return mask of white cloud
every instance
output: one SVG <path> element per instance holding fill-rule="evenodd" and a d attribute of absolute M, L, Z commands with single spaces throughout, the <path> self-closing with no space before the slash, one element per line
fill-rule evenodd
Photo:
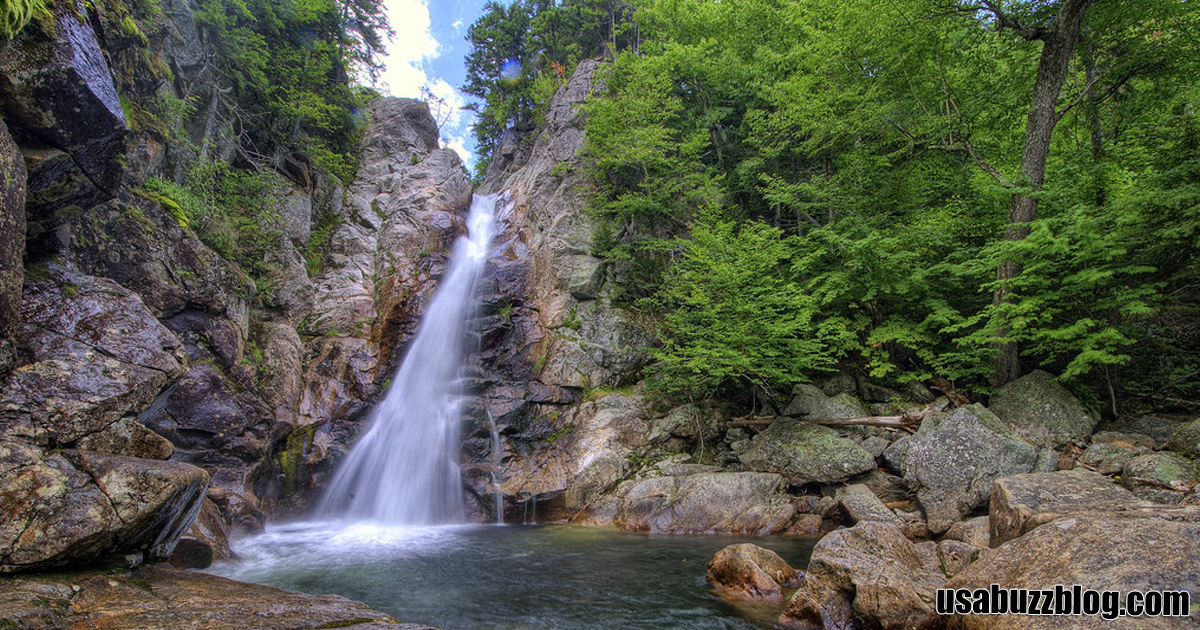
<path fill-rule="evenodd" d="M 439 124 L 444 145 L 456 151 L 469 167 L 473 167 L 475 160 L 473 153 L 468 149 L 469 121 L 462 109 L 466 97 L 442 77 L 430 77 L 428 63 L 439 56 L 442 47 L 431 31 L 430 10 L 426 0 L 386 0 L 387 14 L 396 34 L 389 44 L 383 60 L 385 67 L 380 79 L 380 87 L 384 92 L 399 97 L 422 98 L 421 88 L 428 88 L 433 95 L 441 99 L 444 103 L 430 102 L 431 112 Z M 452 25 L 458 32 L 464 24 L 459 19 Z"/>
<path fill-rule="evenodd" d="M 438 56 L 441 46 L 432 34 L 429 7 L 424 0 L 387 0 L 386 4 L 389 20 L 396 34 L 388 46 L 386 55 L 383 60 L 386 68 L 381 78 L 384 89 L 396 96 L 407 97 L 420 97 L 420 88 L 430 82 L 424 68 L 426 59 L 432 59 Z"/>
<path fill-rule="evenodd" d="M 453 22 L 451 26 L 455 29 L 456 34 L 462 33 L 460 32 L 464 24 L 464 22 L 460 19 Z"/>

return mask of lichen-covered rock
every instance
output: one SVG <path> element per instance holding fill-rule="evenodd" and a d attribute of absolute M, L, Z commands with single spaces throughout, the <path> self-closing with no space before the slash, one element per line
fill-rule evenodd
<path fill-rule="evenodd" d="M 1121 479 L 1123 484 L 1140 497 L 1154 502 L 1177 504 L 1197 491 L 1197 462 L 1176 453 L 1165 451 L 1141 455 L 1124 463 Z"/>
<path fill-rule="evenodd" d="M 1059 447 L 1069 442 L 1085 443 L 1096 426 L 1097 418 L 1081 405 L 1076 398 L 1046 372 L 1037 370 L 998 389 L 991 397 L 989 409 L 1004 422 L 1014 434 L 1039 447 Z"/>
<path fill-rule="evenodd" d="M 837 489 L 836 496 L 842 509 L 854 523 L 865 521 L 873 521 L 889 523 L 900 525 L 900 519 L 883 504 L 870 488 L 863 484 L 851 484 Z"/>
<path fill-rule="evenodd" d="M 976 510 L 987 505 L 991 495 L 993 480 L 1030 471 L 1037 460 L 1037 452 L 1033 446 L 1012 436 L 995 416 L 981 405 L 976 404 L 958 408 L 939 421 L 932 417 L 927 417 L 918 432 L 909 439 L 905 461 L 905 481 L 917 488 L 917 496 L 926 513 L 929 530 L 934 533 L 941 533 Z"/>
<path fill-rule="evenodd" d="M 1103 475 L 1118 475 L 1123 471 L 1124 467 L 1129 461 L 1145 452 L 1141 449 L 1128 448 L 1119 444 L 1105 443 L 1095 443 L 1088 446 L 1078 458 L 1078 462 L 1095 470 Z"/>
<path fill-rule="evenodd" d="M 867 627 L 901 630 L 939 628 L 941 622 L 934 610 L 935 592 L 944 582 L 936 549 L 925 555 L 895 525 L 866 521 L 851 528 L 834 531 L 820 540 L 814 548 L 803 584 L 790 601 L 779 621 L 785 626 L 805 628 L 816 627 L 834 628 Z"/>
<path fill-rule="evenodd" d="M 1200 418 L 1195 420 L 1178 428 L 1171 436 L 1167 443 L 1167 447 L 1174 451 L 1194 459 L 1200 459 Z"/>
<path fill-rule="evenodd" d="M 784 532 L 795 514 L 795 503 L 788 494 L 786 481 L 777 474 L 742 472 L 695 472 L 683 470 L 681 474 L 624 482 L 613 494 L 612 505 L 603 501 L 594 508 L 593 515 L 587 522 L 594 524 L 611 524 L 632 531 L 673 534 L 715 534 L 770 535 Z"/>
<path fill-rule="evenodd" d="M 78 441 L 75 446 L 81 450 L 114 455 L 122 455 L 147 459 L 168 460 L 174 453 L 174 446 L 170 441 L 151 430 L 134 418 L 127 416 L 98 432 L 86 436 Z"/>
<path fill-rule="evenodd" d="M 739 598 L 765 600 L 781 600 L 783 596 L 781 585 L 793 586 L 799 583 L 802 575 L 775 552 L 749 543 L 743 543 L 726 547 L 717 552 L 707 566 L 706 575 L 708 580 L 720 594 Z"/>
<path fill-rule="evenodd" d="M 825 395 L 824 391 L 817 387 L 809 384 L 797 384 L 793 389 L 793 397 L 782 413 L 787 416 L 801 416 L 811 419 L 834 419 L 864 417 L 871 415 L 863 404 L 848 393 L 839 393 L 831 397 Z"/>
<path fill-rule="evenodd" d="M 149 405 L 158 393 L 184 371 L 184 356 L 180 341 L 145 308 L 138 296 L 108 280 L 85 275 L 69 267 L 55 263 L 48 266 L 48 279 L 30 284 L 25 290 L 21 342 L 29 362 L 18 367 L 0 391 L 0 432 L 24 437 L 43 445 L 68 445 L 90 434 L 99 432 L 130 413 L 137 413 Z"/>
<path fill-rule="evenodd" d="M 140 568 L 128 574 L 102 574 L 87 572 L 12 578 L 0 581 L 0 619 L 10 620 L 18 628 L 61 630 L 86 627 L 142 630 L 220 628 L 224 630 L 317 630 L 323 628 L 343 628 L 349 630 L 437 630 L 425 626 L 401 623 L 360 603 L 334 595 L 309 595 L 230 580 L 216 576 L 155 565 Z"/>
<path fill-rule="evenodd" d="M 946 584 L 946 588 L 987 589 L 994 583 L 1005 589 L 1043 589 L 1057 585 L 1079 585 L 1086 589 L 1118 591 L 1122 593 L 1151 590 L 1189 591 L 1192 603 L 1200 596 L 1200 557 L 1193 551 L 1200 547 L 1200 522 L 1174 520 L 1174 515 L 1154 516 L 1076 514 L 1047 523 L 984 554 Z M 949 627 L 965 630 L 1027 630 L 1061 628 L 1067 618 L 1072 627 L 1084 629 L 1120 627 L 1154 629 L 1190 627 L 1200 621 L 1200 613 L 1193 611 L 1190 619 L 1141 617 L 1115 622 L 1098 616 L 1048 617 L 1033 615 L 962 615 L 949 620 Z"/>
<path fill-rule="evenodd" d="M 990 516 L 979 516 L 953 525 L 944 533 L 944 539 L 961 541 L 978 549 L 985 549 L 990 548 Z M 995 489 L 991 500 L 995 501 Z"/>
<path fill-rule="evenodd" d="M 105 563 L 130 556 L 122 562 L 165 559 L 195 518 L 209 480 L 204 470 L 183 464 L 70 450 L 47 454 L 32 445 L 4 439 L 0 444 L 0 503 L 6 516 L 0 524 L 0 572 L 4 572 Z"/>
<path fill-rule="evenodd" d="M 23 159 L 4 122 L 0 119 L 0 379 L 7 375 L 17 361 L 14 339 L 19 329 L 23 281 L 23 256 L 25 248 L 25 205 L 26 171 Z"/>
<path fill-rule="evenodd" d="M 1023 474 L 1000 479 L 995 482 L 990 504 L 990 543 L 995 547 L 1029 532 L 1041 525 L 1067 516 L 1101 512 L 1121 512 L 1126 513 L 1159 511 L 1163 507 L 1139 498 L 1107 477 L 1081 468 L 1069 471 Z"/>
<path fill-rule="evenodd" d="M 841 437 L 832 429 L 790 417 L 779 417 L 765 430 L 754 437 L 746 451 L 738 456 L 749 470 L 783 474 L 793 486 L 814 483 L 834 483 L 844 481 L 855 475 L 875 469 L 875 462 L 871 455 L 851 440 Z"/>

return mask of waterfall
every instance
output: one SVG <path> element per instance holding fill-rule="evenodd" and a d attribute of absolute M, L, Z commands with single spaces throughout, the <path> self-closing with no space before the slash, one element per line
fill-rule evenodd
<path fill-rule="evenodd" d="M 473 200 L 468 219 L 468 235 L 459 239 L 454 246 L 448 269 L 427 310 L 410 347 L 381 403 L 371 412 L 368 429 L 355 444 L 339 468 L 318 507 L 318 515 L 328 518 L 346 518 L 404 525 L 429 525 L 463 520 L 462 487 L 459 468 L 461 405 L 463 397 L 461 371 L 467 321 L 473 316 L 478 300 L 476 286 L 488 257 L 498 195 L 476 196 Z"/>

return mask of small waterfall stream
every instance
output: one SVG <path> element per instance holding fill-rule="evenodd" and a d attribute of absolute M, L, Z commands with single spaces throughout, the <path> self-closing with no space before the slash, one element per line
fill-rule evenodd
<path fill-rule="evenodd" d="M 468 235 L 459 239 L 453 248 L 449 267 L 420 323 L 418 331 L 385 396 L 371 414 L 369 427 L 356 443 L 338 469 L 318 508 L 318 517 L 370 521 L 394 525 L 431 525 L 463 521 L 462 486 L 459 467 L 461 404 L 463 399 L 461 369 L 466 326 L 477 306 L 477 283 L 487 261 L 499 195 L 475 196 L 468 217 Z"/>

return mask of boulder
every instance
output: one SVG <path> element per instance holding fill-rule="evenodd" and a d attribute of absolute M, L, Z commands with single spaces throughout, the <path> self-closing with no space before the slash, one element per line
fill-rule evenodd
<path fill-rule="evenodd" d="M 953 524 L 945 533 L 943 539 L 960 541 L 979 549 L 986 549 L 990 547 L 990 516 L 980 516 Z M 993 490 L 993 501 L 995 501 L 995 490 Z"/>
<path fill-rule="evenodd" d="M 797 384 L 793 389 L 793 397 L 782 413 L 786 416 L 802 416 L 809 419 L 832 419 L 865 417 L 870 415 L 869 411 L 863 404 L 848 393 L 839 393 L 831 397 L 826 395 L 820 388 L 809 384 Z"/>
<path fill-rule="evenodd" d="M 233 559 L 237 557 L 229 547 L 228 536 L 220 510 L 211 497 L 218 493 L 211 492 L 203 500 L 197 519 L 183 535 L 169 558 L 170 564 L 178 568 L 208 568 L 214 561 Z"/>
<path fill-rule="evenodd" d="M 799 584 L 802 576 L 775 552 L 749 543 L 729 545 L 717 552 L 707 566 L 706 575 L 709 582 L 719 594 L 736 598 L 781 601 L 783 597 L 781 586 L 794 586 Z"/>
<path fill-rule="evenodd" d="M 1123 594 L 1136 590 L 1176 591 L 1187 590 L 1193 603 L 1200 597 L 1200 557 L 1193 551 L 1200 547 L 1200 522 L 1174 520 L 1172 516 L 1128 516 L 1090 513 L 1071 515 L 1045 524 L 986 553 L 945 584 L 945 588 L 988 589 L 994 583 L 1006 589 L 1044 589 L 1059 585 L 1080 585 L 1084 589 L 1119 591 Z M 1161 629 L 1186 627 L 1188 623 L 1178 618 L 1141 617 L 1124 622 L 1105 620 L 1098 616 L 1047 617 L 1028 615 L 962 615 L 950 620 L 949 627 L 967 630 L 1024 630 L 1062 628 L 1065 621 L 1074 628 L 1095 629 L 1119 627 Z M 1193 611 L 1191 624 L 1200 620 Z"/>
<path fill-rule="evenodd" d="M 877 470 L 855 480 L 867 487 L 883 503 L 888 503 L 908 501 L 913 498 L 909 489 L 904 483 L 902 478 L 881 470 Z"/>
<path fill-rule="evenodd" d="M 53 263 L 48 266 L 48 278 L 26 286 L 23 306 L 22 345 L 29 362 L 18 367 L 0 391 L 0 433 L 26 438 L 42 445 L 69 445 L 147 407 L 166 385 L 183 374 L 185 357 L 179 340 L 148 311 L 138 296 L 111 281 L 83 274 L 67 266 Z"/>
<path fill-rule="evenodd" d="M 1200 418 L 1181 426 L 1172 434 L 1167 442 L 1167 448 L 1191 458 L 1196 459 L 1200 459 Z"/>
<path fill-rule="evenodd" d="M 23 159 L 4 122 L 0 119 L 0 379 L 6 376 L 16 363 L 15 336 L 19 330 L 23 280 L 23 257 L 25 249 L 25 189 L 27 176 Z"/>
<path fill-rule="evenodd" d="M 844 481 L 855 475 L 875 469 L 875 461 L 863 448 L 853 441 L 842 437 L 828 427 L 812 424 L 798 418 L 779 417 L 751 440 L 751 444 L 738 458 L 750 470 L 783 474 L 792 485 L 812 483 L 835 483 Z"/>
<path fill-rule="evenodd" d="M 956 409 L 939 422 L 932 416 L 926 418 L 918 432 L 909 439 L 905 461 L 905 481 L 917 488 L 917 496 L 926 513 L 929 530 L 934 533 L 941 533 L 976 510 L 986 506 L 991 495 L 993 480 L 1030 471 L 1037 460 L 1037 451 L 1033 446 L 1014 437 L 994 415 L 981 405 L 975 404 Z"/>
<path fill-rule="evenodd" d="M 31 445 L 5 439 L 0 442 L 0 503 L 8 516 L 0 524 L 0 572 L 23 571 L 65 566 L 84 566 L 118 561 L 136 564 L 144 559 L 161 560 L 169 556 L 180 536 L 193 523 L 209 480 L 204 470 L 184 464 L 69 450 L 48 454 Z"/>
<path fill-rule="evenodd" d="M 1156 502 L 1178 504 L 1188 496 L 1196 493 L 1198 486 L 1196 462 L 1174 452 L 1164 451 L 1141 455 L 1125 462 L 1121 476 L 1122 484 L 1140 497 Z"/>
<path fill-rule="evenodd" d="M 788 604 L 779 622 L 786 626 L 806 628 L 811 626 L 830 628 L 868 627 L 901 630 L 938 628 L 941 622 L 934 610 L 935 592 L 945 581 L 938 563 L 936 547 L 925 553 L 905 537 L 900 528 L 892 524 L 864 521 L 851 528 L 834 531 L 820 540 L 814 548 L 804 582 Z"/>
<path fill-rule="evenodd" d="M 900 525 L 900 519 L 885 506 L 869 487 L 863 484 L 851 484 L 837 489 L 836 496 L 842 509 L 854 523 L 865 521 L 875 521 Z"/>
<path fill-rule="evenodd" d="M 1164 417 L 1149 415 L 1130 418 L 1122 418 L 1120 422 L 1114 429 L 1124 432 L 1140 433 L 1152 438 L 1160 445 L 1167 444 L 1176 432 L 1188 423 L 1173 417 Z"/>
<path fill-rule="evenodd" d="M 174 453 L 174 446 L 170 441 L 154 432 L 133 417 L 125 417 L 102 430 L 84 437 L 77 442 L 76 446 L 81 450 L 114 455 L 122 455 L 147 459 L 168 460 Z"/>
<path fill-rule="evenodd" d="M 316 630 L 322 628 L 344 628 L 350 630 L 437 630 L 424 626 L 401 623 L 360 603 L 333 595 L 309 595 L 235 581 L 211 575 L 154 565 L 123 574 L 73 573 L 50 576 L 34 576 L 0 580 L 0 619 L 10 620 L 17 628 L 64 630 L 71 628 L 119 628 L 123 630 L 160 630 L 166 628 L 220 628 L 224 630 Z"/>
<path fill-rule="evenodd" d="M 997 480 L 994 485 L 990 506 L 990 540 L 993 547 L 1026 534 L 1042 524 L 1068 516 L 1100 512 L 1115 513 L 1140 513 L 1161 511 L 1162 506 L 1142 500 L 1107 477 L 1081 468 L 1069 471 L 1023 474 Z"/>
<path fill-rule="evenodd" d="M 1153 438 L 1144 434 L 1134 432 L 1100 431 L 1091 436 L 1092 444 L 1107 445 L 1113 445 L 1129 449 L 1154 450 L 1158 448 L 1158 442 Z"/>
<path fill-rule="evenodd" d="M 1097 418 L 1080 404 L 1078 400 L 1049 374 L 1043 371 L 1037 370 L 998 389 L 991 397 L 989 409 L 1005 423 L 1014 434 L 1039 447 L 1060 447 L 1068 442 L 1085 443 L 1097 424 Z"/>
<path fill-rule="evenodd" d="M 1121 473 L 1128 462 L 1145 452 L 1143 449 L 1130 448 L 1119 444 L 1109 443 L 1095 443 L 1088 446 L 1078 458 L 1078 462 L 1094 469 L 1098 472 L 1105 475 L 1117 475 Z"/>
<path fill-rule="evenodd" d="M 767 473 L 737 472 L 694 472 L 690 474 L 666 476 L 623 483 L 614 494 L 616 502 L 614 506 L 597 505 L 596 516 L 607 520 L 611 510 L 611 523 L 628 530 L 660 534 L 719 534 L 762 535 L 779 534 L 786 530 L 796 511 L 794 502 L 787 492 L 787 484 L 781 476 Z"/>

